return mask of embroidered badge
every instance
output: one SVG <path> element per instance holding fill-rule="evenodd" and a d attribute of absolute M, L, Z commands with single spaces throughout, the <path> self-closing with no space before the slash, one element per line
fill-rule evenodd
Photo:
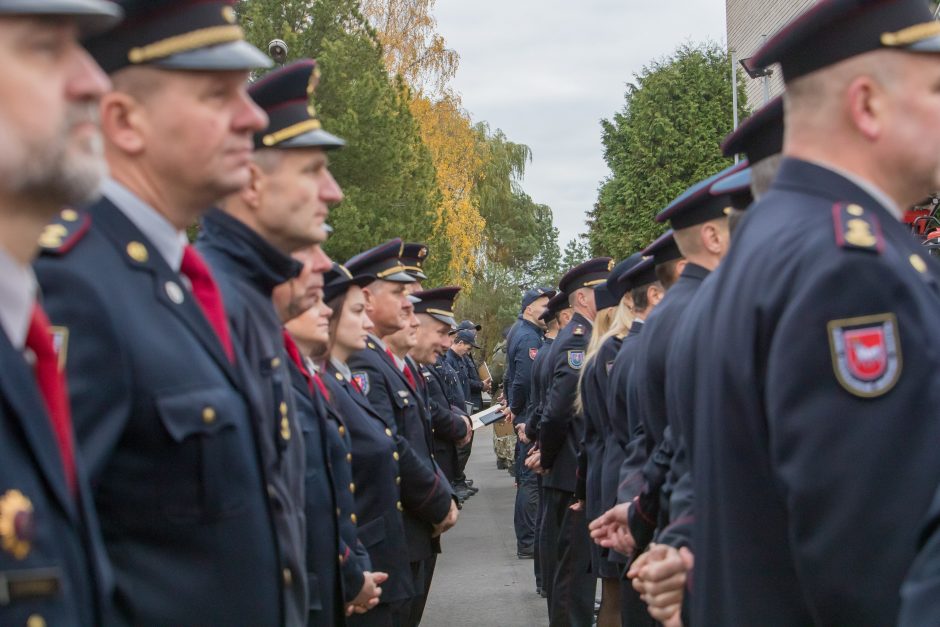
<path fill-rule="evenodd" d="M 839 383 L 851 394 L 864 398 L 873 398 L 883 395 L 893 388 L 900 376 L 902 364 L 896 317 L 891 313 L 832 321 L 827 324 L 834 372 Z"/>
<path fill-rule="evenodd" d="M 571 350 L 567 352 L 567 358 L 568 364 L 571 368 L 575 369 L 579 369 L 582 367 L 584 360 L 584 354 L 585 354 L 583 350 Z"/>
<path fill-rule="evenodd" d="M 364 394 L 368 394 L 370 387 L 368 373 L 360 371 L 358 372 L 352 372 L 351 375 L 353 384 Z"/>
<path fill-rule="evenodd" d="M 539 349 L 534 347 L 529 349 L 529 356 L 531 360 L 534 360 L 536 357 Z"/>
<path fill-rule="evenodd" d="M 0 499 L 0 546 L 18 560 L 22 560 L 30 553 L 31 545 L 35 535 L 34 510 L 31 501 L 18 490 L 13 489 L 6 492 Z"/>

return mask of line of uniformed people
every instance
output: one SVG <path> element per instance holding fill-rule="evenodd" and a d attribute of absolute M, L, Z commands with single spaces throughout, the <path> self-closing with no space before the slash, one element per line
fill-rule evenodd
<path fill-rule="evenodd" d="M 323 253 L 329 207 L 343 198 L 329 170 L 327 153 L 345 142 L 324 130 L 310 101 L 320 74 L 313 60 L 295 62 L 248 86 L 249 70 L 271 66 L 271 60 L 244 40 L 231 1 L 52 0 L 0 3 L 1 53 L 14 71 L 4 74 L 0 122 L 5 138 L 0 204 L 0 417 L 4 446 L 0 470 L 0 625 L 418 625 L 421 619 L 443 533 L 457 521 L 457 501 L 450 483 L 458 471 L 457 451 L 473 434 L 465 410 L 447 396 L 432 369 L 450 345 L 457 288 L 417 291 L 427 247 L 406 270 L 403 242 L 395 239 L 338 265 Z M 199 241 L 191 246 L 185 231 L 199 220 Z"/>

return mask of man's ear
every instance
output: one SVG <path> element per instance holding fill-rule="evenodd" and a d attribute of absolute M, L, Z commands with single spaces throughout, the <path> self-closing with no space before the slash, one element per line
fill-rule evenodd
<path fill-rule="evenodd" d="M 141 154 L 145 150 L 148 125 L 146 109 L 132 96 L 122 92 L 112 91 L 102 97 L 99 107 L 101 128 L 103 136 L 123 153 L 134 156 Z"/>
<path fill-rule="evenodd" d="M 250 181 L 239 193 L 242 200 L 253 212 L 257 212 L 260 208 L 266 183 L 266 174 L 255 162 L 249 163 Z"/>
<path fill-rule="evenodd" d="M 844 95 L 846 109 L 852 124 L 860 134 L 870 141 L 876 140 L 883 134 L 885 121 L 884 116 L 887 104 L 885 89 L 869 76 L 862 75 L 854 79 L 850 84 Z"/>

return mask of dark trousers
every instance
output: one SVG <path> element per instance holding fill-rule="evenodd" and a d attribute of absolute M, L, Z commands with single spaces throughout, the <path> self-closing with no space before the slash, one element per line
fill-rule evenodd
<path fill-rule="evenodd" d="M 411 562 L 411 567 L 416 594 L 407 604 L 407 610 L 401 622 L 401 627 L 416 627 L 420 624 L 426 604 L 436 563 L 436 554 L 428 559 Z"/>
<path fill-rule="evenodd" d="M 657 624 L 648 612 L 646 603 L 641 599 L 639 593 L 632 587 L 632 581 L 624 576 L 620 581 L 621 623 L 623 627 L 653 627 Z"/>
<path fill-rule="evenodd" d="M 539 501 L 538 496 L 538 481 L 536 473 L 525 467 L 524 461 L 527 454 L 534 444 L 523 444 L 517 441 L 515 462 L 517 490 L 515 500 L 514 523 L 518 552 L 529 552 L 534 550 Z"/>
<path fill-rule="evenodd" d="M 536 516 L 534 551 L 534 561 L 533 565 L 537 588 L 542 589 L 544 580 L 542 565 L 542 545 L 541 541 L 542 529 L 542 522 L 544 518 L 545 504 L 545 500 L 543 496 L 542 480 L 541 475 L 536 475 L 537 484 L 537 488 L 536 492 L 538 501 L 537 505 Z"/>
<path fill-rule="evenodd" d="M 407 606 L 407 603 L 397 602 L 391 603 L 381 603 L 371 610 L 363 614 L 355 614 L 345 618 L 345 623 L 347 627 L 401 627 L 402 623 L 401 614 L 403 608 Z M 320 624 L 311 622 L 310 625 Z"/>
<path fill-rule="evenodd" d="M 576 502 L 574 493 L 549 488 L 544 490 L 548 501 L 546 512 L 550 533 L 543 538 L 554 553 L 554 575 L 549 595 L 549 609 L 550 627 L 591 627 L 593 622 L 596 578 L 590 571 L 590 539 L 585 512 L 571 510 L 570 506 Z"/>
<path fill-rule="evenodd" d="M 459 483 L 460 482 L 466 481 L 465 469 L 467 465 L 471 452 L 473 441 L 475 434 L 474 434 L 466 445 L 457 448 L 457 472 L 455 481 Z"/>

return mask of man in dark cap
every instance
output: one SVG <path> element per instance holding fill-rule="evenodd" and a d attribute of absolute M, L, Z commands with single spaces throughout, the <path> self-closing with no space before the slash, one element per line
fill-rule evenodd
<path fill-rule="evenodd" d="M 507 351 L 507 378 L 509 382 L 506 394 L 507 404 L 517 436 L 515 455 L 516 481 L 517 490 L 515 503 L 514 520 L 518 558 L 534 557 L 534 549 L 538 503 L 538 483 L 536 473 L 525 467 L 524 461 L 534 444 L 525 436 L 525 427 L 533 408 L 531 395 L 532 377 L 532 364 L 543 341 L 544 324 L 540 319 L 555 291 L 545 291 L 539 287 L 525 291 L 521 302 L 522 322 L 514 334 Z"/>
<path fill-rule="evenodd" d="M 108 79 L 79 42 L 80 36 L 115 25 L 122 13 L 115 4 L 93 0 L 0 2 L 0 55 L 5 67 L 0 83 L 0 132 L 5 140 L 0 162 L 0 370 L 0 559 L 1 577 L 0 625 L 66 624 L 87 627 L 103 624 L 111 609 L 112 575 L 98 525 L 83 461 L 76 453 L 71 410 L 56 344 L 62 344 L 62 330 L 51 328 L 38 298 L 36 279 L 30 265 L 36 255 L 44 226 L 57 215 L 77 221 L 78 214 L 62 205 L 84 203 L 93 198 L 105 168 L 97 112 L 98 101 L 110 87 Z M 69 232 L 63 227 L 43 237 L 48 244 Z"/>
<path fill-rule="evenodd" d="M 596 311 L 593 287 L 606 281 L 614 261 L 605 257 L 590 260 L 569 270 L 559 282 L 559 290 L 567 295 L 574 314 L 569 324 L 559 335 L 552 348 L 551 380 L 543 410 L 539 436 L 540 464 L 545 474 L 543 478 L 543 494 L 546 500 L 544 546 L 553 548 L 557 560 L 554 569 L 546 572 L 552 579 L 549 595 L 550 625 L 591 626 L 593 615 L 595 580 L 589 570 L 590 557 L 589 538 L 583 510 L 573 509 L 577 479 L 577 448 L 582 438 L 581 418 L 574 410 L 578 380 Z"/>
<path fill-rule="evenodd" d="M 457 372 L 459 389 L 452 391 L 452 396 L 462 400 L 469 412 L 473 406 L 470 398 L 470 382 L 464 357 L 474 348 L 479 348 L 476 344 L 476 332 L 470 328 L 458 329 L 454 336 L 453 343 L 445 356 L 449 366 Z"/>
<path fill-rule="evenodd" d="M 102 187 L 104 197 L 72 223 L 83 227 L 49 246 L 37 266 L 52 321 L 63 328 L 61 351 L 70 382 L 78 443 L 87 462 L 116 583 L 116 624 L 203 624 L 302 625 L 307 618 L 303 563 L 272 512 L 279 500 L 267 491 L 268 468 L 259 462 L 258 451 L 265 437 L 255 427 L 270 423 L 271 408 L 260 404 L 239 342 L 233 337 L 218 286 L 201 255 L 187 243 L 185 230 L 210 207 L 249 183 L 253 134 L 264 129 L 268 119 L 246 93 L 249 70 L 270 65 L 268 58 L 244 40 L 230 2 L 126 1 L 127 20 L 114 31 L 87 40 L 86 47 L 110 74 L 115 89 L 101 100 L 100 112 L 110 175 Z"/>
<path fill-rule="evenodd" d="M 424 271 L 424 263 L 426 262 L 429 252 L 428 246 L 421 243 L 405 243 L 400 258 L 401 262 L 407 273 L 415 279 L 415 283 L 409 284 L 409 291 L 414 292 L 422 290 L 422 282 L 428 279 Z"/>
<path fill-rule="evenodd" d="M 439 535 L 456 524 L 458 511 L 449 483 L 432 456 L 433 444 L 429 418 L 418 390 L 417 375 L 400 355 L 396 355 L 383 339 L 406 327 L 414 316 L 413 305 L 407 294 L 407 285 L 414 282 L 400 261 L 403 245 L 400 239 L 395 239 L 355 256 L 344 265 L 356 276 L 368 273 L 377 279 L 363 288 L 366 300 L 366 312 L 375 327 L 375 334 L 370 336 L 365 349 L 354 354 L 348 361 L 352 374 L 378 413 L 394 417 L 398 432 L 392 433 L 398 443 L 402 469 L 401 491 L 406 540 L 417 596 L 400 608 L 400 619 L 403 625 L 417 625 L 421 619 L 432 579 L 436 556 L 440 551 Z"/>
<path fill-rule="evenodd" d="M 899 220 L 903 210 L 940 186 L 940 106 L 934 90 L 940 75 L 940 28 L 926 4 L 917 0 L 822 0 L 775 35 L 751 58 L 757 68 L 779 62 L 786 85 L 784 158 L 770 191 L 749 209 L 715 283 L 712 305 L 704 312 L 694 358 L 696 374 L 693 481 L 696 498 L 694 625 L 894 624 L 898 615 L 901 583 L 913 561 L 919 535 L 917 525 L 933 499 L 940 473 L 934 442 L 940 437 L 940 424 L 930 409 L 940 400 L 933 378 L 940 361 L 935 326 L 938 298 L 936 268 Z"/>
<path fill-rule="evenodd" d="M 329 172 L 326 151 L 343 146 L 343 141 L 323 130 L 310 101 L 320 73 L 314 60 L 301 60 L 272 72 L 249 87 L 251 98 L 269 114 L 269 127 L 255 134 L 250 182 L 204 216 L 197 244 L 219 284 L 232 332 L 246 354 L 246 365 L 258 387 L 265 420 L 259 430 L 259 448 L 264 462 L 281 546 L 292 561 L 290 566 L 305 581 L 307 556 L 316 556 L 317 567 L 311 572 L 314 585 L 308 586 L 309 622 L 328 624 L 343 613 L 341 606 L 333 607 L 340 585 L 336 557 L 338 542 L 333 507 L 312 511 L 314 533 L 304 532 L 305 498 L 321 504 L 331 501 L 331 484 L 325 467 L 308 469 L 317 482 L 305 481 L 305 446 L 291 382 L 291 362 L 284 345 L 282 321 L 271 300 L 275 287 L 297 276 L 302 265 L 290 255 L 300 249 L 321 244 L 326 240 L 325 222 L 330 205 L 342 201 L 342 192 Z M 321 255 L 311 257 L 322 262 L 313 271 L 322 273 L 329 269 Z M 311 460 L 322 465 L 322 456 Z"/>

